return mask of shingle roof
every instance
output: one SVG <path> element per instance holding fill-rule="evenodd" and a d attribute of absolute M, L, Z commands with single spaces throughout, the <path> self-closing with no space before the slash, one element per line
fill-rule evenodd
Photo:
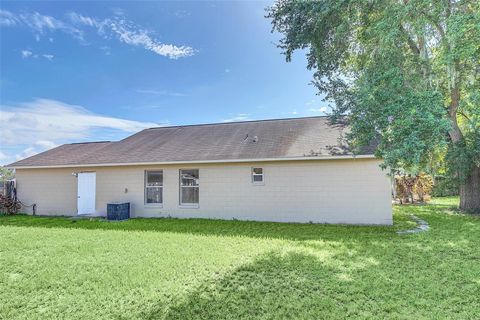
<path fill-rule="evenodd" d="M 331 124 L 327 117 L 309 117 L 307 118 L 298 118 L 195 125 L 151 128 L 144 130 L 117 142 L 103 142 L 66 144 L 11 164 L 10 167 L 41 166 L 58 166 L 110 164 L 181 162 L 235 160 L 275 159 L 305 157 L 312 156 L 326 158 L 334 156 L 352 156 L 351 152 L 340 141 L 348 129 L 345 124 Z M 363 155 L 373 154 L 374 148 L 370 147 L 364 150 Z"/>

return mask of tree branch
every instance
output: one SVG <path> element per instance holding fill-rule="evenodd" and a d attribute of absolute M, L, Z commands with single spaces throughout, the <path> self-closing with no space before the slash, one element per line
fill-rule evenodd
<path fill-rule="evenodd" d="M 450 95 L 451 100 L 448 111 L 448 115 L 450 120 L 452 124 L 452 128 L 449 132 L 449 134 L 453 143 L 457 143 L 463 139 L 463 135 L 459 127 L 457 119 L 457 115 L 460 102 L 460 93 L 459 84 L 457 80 L 453 85 Z"/>
<path fill-rule="evenodd" d="M 433 17 L 425 12 L 426 11 L 421 10 L 420 13 L 421 13 L 428 19 L 435 29 L 439 32 L 441 40 L 445 39 L 445 32 L 439 21 L 435 20 L 434 17 Z"/>
<path fill-rule="evenodd" d="M 400 31 L 406 35 L 408 45 L 413 52 L 417 55 L 420 56 L 420 50 L 414 41 L 410 36 L 405 28 L 400 23 L 399 27 Z"/>
<path fill-rule="evenodd" d="M 457 110 L 457 113 L 461 115 L 470 122 L 471 121 L 470 119 L 463 111 Z"/>

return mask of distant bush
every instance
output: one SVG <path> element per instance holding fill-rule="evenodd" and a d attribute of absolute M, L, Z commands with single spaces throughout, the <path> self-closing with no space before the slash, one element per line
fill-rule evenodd
<path fill-rule="evenodd" d="M 401 203 L 412 203 L 416 201 L 425 202 L 430 200 L 430 195 L 432 191 L 433 185 L 433 178 L 429 175 L 422 173 L 418 175 L 403 174 L 399 175 L 395 175 L 395 180 L 396 196 L 397 200 Z"/>
<path fill-rule="evenodd" d="M 453 180 L 443 176 L 436 176 L 435 179 L 435 183 L 433 187 L 432 194 L 432 196 L 438 197 L 451 196 L 455 196 L 459 195 L 459 190 L 458 186 Z"/>

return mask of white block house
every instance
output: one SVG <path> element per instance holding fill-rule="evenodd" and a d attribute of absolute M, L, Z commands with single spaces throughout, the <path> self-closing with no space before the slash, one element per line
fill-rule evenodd
<path fill-rule="evenodd" d="M 360 154 L 354 156 L 340 140 L 348 128 L 341 124 L 330 124 L 326 117 L 301 118 L 153 128 L 144 130 L 121 141 L 67 144 L 9 165 L 16 170 L 18 198 L 25 203 L 37 205 L 37 214 L 72 216 L 82 214 L 105 215 L 108 202 L 130 202 L 132 217 L 163 217 L 232 219 L 266 221 L 362 224 L 392 224 L 392 215 L 389 180 L 379 166 L 380 161 L 373 156 L 373 148 L 367 148 Z"/>

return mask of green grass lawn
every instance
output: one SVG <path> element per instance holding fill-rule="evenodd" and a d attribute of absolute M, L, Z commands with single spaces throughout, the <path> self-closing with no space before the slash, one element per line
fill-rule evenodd
<path fill-rule="evenodd" d="M 341 319 L 346 318 L 479 319 L 480 310 L 480 217 L 459 214 L 455 208 L 459 198 L 434 199 L 430 205 L 395 207 L 395 227 L 363 227 L 266 223 L 231 221 L 160 219 L 133 219 L 126 222 L 110 222 L 22 216 L 0 216 L 0 319 L 251 319 L 255 318 L 268 319 Z M 415 226 L 408 218 L 411 213 L 431 224 L 428 232 L 411 235 L 398 235 L 395 231 Z"/>

